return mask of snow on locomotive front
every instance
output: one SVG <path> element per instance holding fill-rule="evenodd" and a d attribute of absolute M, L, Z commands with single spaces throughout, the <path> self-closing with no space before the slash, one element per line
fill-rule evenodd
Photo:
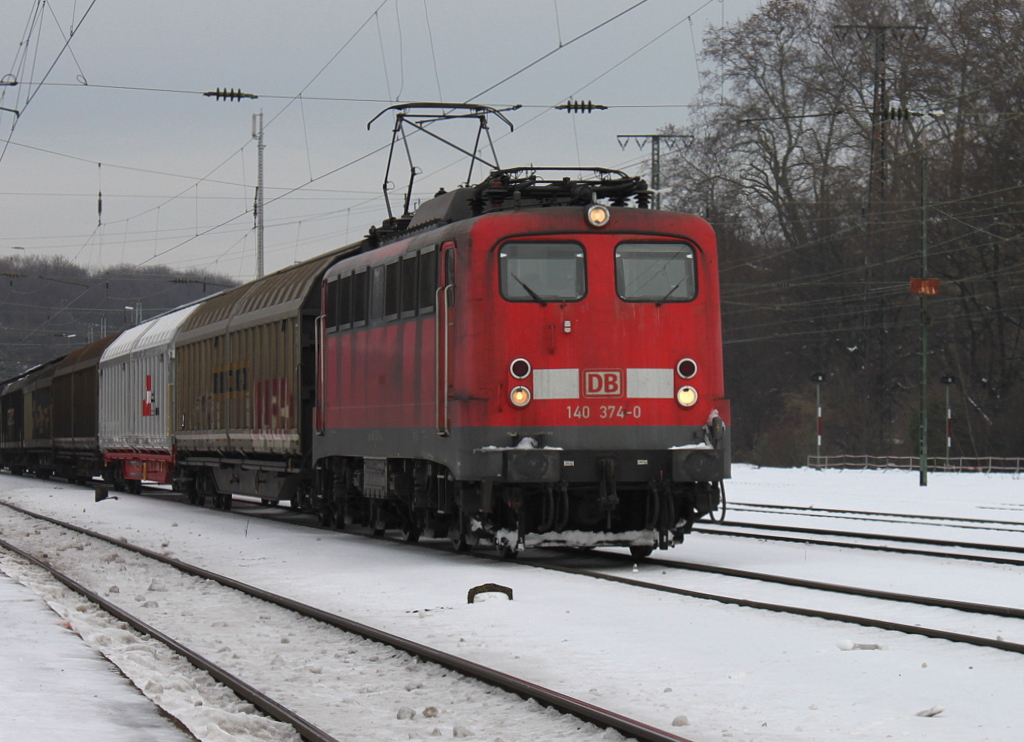
<path fill-rule="evenodd" d="M 724 398 L 716 246 L 711 226 L 696 216 L 649 210 L 643 181 L 601 171 L 595 180 L 546 180 L 502 170 L 478 187 L 440 196 L 417 211 L 407 236 L 365 257 L 367 322 L 322 333 L 324 434 L 313 446 L 332 484 L 326 507 L 383 528 L 396 517 L 411 536 L 423 531 L 447 533 L 461 549 L 485 539 L 507 554 L 531 545 L 625 545 L 638 557 L 680 541 L 695 520 L 718 509 L 730 465 L 728 401 Z M 335 267 L 325 279 L 325 317 L 362 268 L 359 260 Z M 374 327 L 374 285 L 385 294 L 394 285 L 389 328 Z M 389 280 L 387 265 L 417 267 L 416 281 L 399 273 Z M 381 280 L 373 280 L 374 263 L 383 263 Z"/>

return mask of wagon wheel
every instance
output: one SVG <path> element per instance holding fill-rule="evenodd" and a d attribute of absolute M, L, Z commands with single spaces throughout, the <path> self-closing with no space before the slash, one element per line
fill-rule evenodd
<path fill-rule="evenodd" d="M 417 509 L 411 508 L 403 512 L 402 519 L 402 531 L 403 539 L 408 543 L 417 543 L 420 539 L 424 531 L 424 526 L 427 521 L 425 513 L 422 509 Z"/>
<path fill-rule="evenodd" d="M 512 544 L 506 539 L 503 538 L 496 540 L 495 544 L 497 553 L 500 559 L 505 560 L 513 560 L 517 558 L 519 553 L 516 549 L 514 544 Z"/>
<path fill-rule="evenodd" d="M 468 553 L 472 548 L 472 544 L 469 540 L 464 516 L 460 510 L 451 525 L 448 536 L 452 543 L 454 550 L 458 553 Z"/>
<path fill-rule="evenodd" d="M 195 491 L 195 500 L 194 504 L 200 507 L 205 507 L 207 496 L 212 493 L 209 481 L 205 473 L 200 472 L 196 474 Z"/>
<path fill-rule="evenodd" d="M 336 528 L 338 520 L 336 511 L 328 505 L 324 505 L 318 512 L 318 521 L 321 527 L 332 530 Z"/>

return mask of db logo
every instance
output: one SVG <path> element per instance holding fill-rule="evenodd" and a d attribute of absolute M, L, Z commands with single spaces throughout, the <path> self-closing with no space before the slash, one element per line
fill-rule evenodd
<path fill-rule="evenodd" d="M 584 395 L 590 397 L 617 397 L 623 395 L 622 370 L 585 370 L 583 373 Z"/>

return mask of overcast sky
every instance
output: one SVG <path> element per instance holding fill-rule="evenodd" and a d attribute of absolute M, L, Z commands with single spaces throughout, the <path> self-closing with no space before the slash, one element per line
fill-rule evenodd
<path fill-rule="evenodd" d="M 507 114 L 516 131 L 495 120 L 491 125 L 500 165 L 604 166 L 646 175 L 651 149 L 621 148 L 615 135 L 652 133 L 670 123 L 690 126 L 688 107 L 697 94 L 700 43 L 707 28 L 750 15 L 759 0 L 368 0 L 276 2 L 265 0 L 178 0 L 166 3 L 106 0 L 8 0 L 0 30 L 0 76 L 1 106 L 21 113 L 0 112 L 0 255 L 61 255 L 92 268 L 121 264 L 202 267 L 247 281 L 256 271 L 252 207 L 257 176 L 257 149 L 252 136 L 252 115 L 262 111 L 265 125 L 266 272 L 358 239 L 385 215 L 382 187 L 393 118 L 381 117 L 368 132 L 366 123 L 393 102 L 439 101 L 523 107 Z M 419 169 L 420 198 L 467 180 L 467 161 L 421 136 L 409 140 Z M 576 116 L 550 109 L 568 99 L 589 100 L 612 108 Z M 224 103 L 200 94 L 218 88 L 239 89 L 260 98 Z M 402 153 L 390 178 L 403 189 L 409 169 Z M 445 132 L 468 148 L 472 131 L 457 124 Z"/>

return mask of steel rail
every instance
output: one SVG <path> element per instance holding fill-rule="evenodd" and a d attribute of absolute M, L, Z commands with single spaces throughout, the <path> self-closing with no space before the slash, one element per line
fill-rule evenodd
<path fill-rule="evenodd" d="M 978 554 L 966 554 L 949 551 L 929 551 L 907 547 L 887 546 L 841 541 L 834 541 L 759 533 L 748 533 L 716 528 L 695 527 L 692 532 L 709 535 L 744 538 L 753 538 L 792 543 L 840 547 L 974 561 L 1015 566 L 1024 566 L 1024 559 L 1016 559 Z M 739 528 L 758 529 L 763 531 L 780 530 L 790 532 L 832 536 L 843 538 L 860 538 L 866 540 L 881 540 L 899 543 L 920 543 L 929 544 L 929 540 L 836 531 L 820 530 L 778 526 L 774 527 L 732 522 L 728 524 Z M 974 549 L 985 551 L 1007 551 L 1013 553 L 1024 553 L 1022 549 L 997 545 L 980 545 L 934 540 L 929 545 L 946 546 L 951 548 Z"/>
<path fill-rule="evenodd" d="M 735 511 L 836 519 L 855 520 L 873 523 L 890 523 L 911 524 L 980 531 L 993 531 L 1009 533 L 1024 533 L 1024 523 L 1013 521 L 1003 521 L 942 516 L 920 515 L 809 507 L 787 506 L 746 503 L 730 503 L 730 510 Z"/>
<path fill-rule="evenodd" d="M 612 729 L 627 737 L 644 742 L 691 742 L 687 739 L 528 681 L 459 657 L 297 601 L 129 543 L 7 503 L 1 503 L 12 510 L 97 539 L 174 567 L 187 574 L 205 579 L 343 630 L 386 645 L 514 694 L 604 728 Z"/>
<path fill-rule="evenodd" d="M 821 591 L 896 602 L 901 602 L 978 614 L 1009 618 L 1024 619 L 1024 609 L 1006 606 L 985 604 L 899 593 L 817 581 L 690 562 L 666 560 L 648 557 L 643 560 L 643 564 L 665 568 L 687 570 Z M 610 557 L 618 561 L 631 562 L 632 558 L 625 555 L 604 552 L 602 556 Z"/>
<path fill-rule="evenodd" d="M 775 525 L 763 525 L 751 523 L 730 521 L 726 527 L 766 530 L 793 533 L 804 533 L 812 535 L 863 539 L 934 546 L 941 546 L 1008 553 L 1024 554 L 1024 548 L 999 544 L 981 544 L 917 537 L 842 531 L 838 530 L 805 528 L 795 526 Z M 716 533 L 718 529 L 701 528 L 700 533 Z"/>
<path fill-rule="evenodd" d="M 947 521 L 955 521 L 963 523 L 979 523 L 983 525 L 1012 526 L 1019 526 L 1024 529 L 1024 524 L 1020 521 L 1010 521 L 990 520 L 986 518 L 965 518 L 957 516 L 927 515 L 904 513 L 881 513 L 865 510 L 850 510 L 842 508 L 809 508 L 798 505 L 771 505 L 767 503 L 729 503 L 730 507 L 735 506 L 741 508 L 763 508 L 768 510 L 797 511 L 812 513 L 837 513 L 857 515 L 876 515 L 887 516 L 891 518 L 908 518 L 924 520 Z"/>
<path fill-rule="evenodd" d="M 82 585 L 51 565 L 35 557 L 0 537 L 0 547 L 15 554 L 46 571 L 65 586 L 97 605 L 103 610 L 131 626 L 136 630 L 159 641 L 184 658 L 196 668 L 205 672 L 271 718 L 292 726 L 301 737 L 309 742 L 341 742 L 336 738 L 330 735 L 231 673 L 152 626 Z"/>
<path fill-rule="evenodd" d="M 607 574 L 585 569 L 527 562 L 516 562 L 522 565 L 564 573 L 571 574 L 698 599 L 704 599 L 726 604 L 822 619 L 917 635 L 1017 653 L 1024 654 L 1024 644 L 958 633 L 889 621 L 782 604 L 764 602 L 645 582 L 641 580 Z M 480 554 L 480 558 L 495 559 L 500 557 Z"/>

